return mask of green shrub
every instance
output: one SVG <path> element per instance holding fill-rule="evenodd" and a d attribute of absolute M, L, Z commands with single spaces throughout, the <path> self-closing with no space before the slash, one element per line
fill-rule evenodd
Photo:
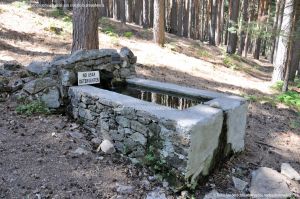
<path fill-rule="evenodd" d="M 101 31 L 108 35 L 112 37 L 118 37 L 118 35 L 113 27 L 110 26 L 105 28 Z"/>
<path fill-rule="evenodd" d="M 24 8 L 29 7 L 28 2 L 28 0 L 24 0 L 22 1 L 16 1 L 12 3 L 12 5 L 18 8 Z"/>
<path fill-rule="evenodd" d="M 232 58 L 231 57 L 231 56 L 226 55 L 224 59 L 223 60 L 223 64 L 227 67 L 233 69 L 237 69 L 238 67 L 234 62 Z"/>
<path fill-rule="evenodd" d="M 300 94 L 298 92 L 294 91 L 288 91 L 284 93 L 279 95 L 277 98 L 279 101 L 289 106 L 295 107 L 296 109 L 300 110 Z"/>
<path fill-rule="evenodd" d="M 46 106 L 44 102 L 37 100 L 30 102 L 29 103 L 20 105 L 16 107 L 16 112 L 19 114 L 23 114 L 29 116 L 35 114 L 49 114 L 50 112 L 50 111 L 47 106 Z"/>
<path fill-rule="evenodd" d="M 62 9 L 54 8 L 56 9 L 53 9 L 50 13 L 51 16 L 55 18 L 63 18 L 67 16 Z"/>
<path fill-rule="evenodd" d="M 283 81 L 278 81 L 273 85 L 272 84 L 271 88 L 277 91 L 281 91 L 284 83 Z"/>
<path fill-rule="evenodd" d="M 201 57 L 205 57 L 210 58 L 211 56 L 208 51 L 204 50 L 198 50 L 198 55 Z"/>
<path fill-rule="evenodd" d="M 125 32 L 124 33 L 123 35 L 125 35 L 123 36 L 130 39 L 133 35 L 133 33 L 129 31 Z"/>

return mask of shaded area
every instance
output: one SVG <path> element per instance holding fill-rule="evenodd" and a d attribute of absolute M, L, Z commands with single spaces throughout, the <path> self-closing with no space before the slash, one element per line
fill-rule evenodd
<path fill-rule="evenodd" d="M 145 101 L 151 102 L 165 106 L 181 110 L 200 104 L 202 104 L 210 99 L 198 98 L 172 93 L 167 92 L 158 90 L 156 90 L 144 87 L 139 87 L 131 85 L 126 85 L 128 86 L 122 87 L 111 88 L 110 90 L 118 93 L 126 95 Z"/>

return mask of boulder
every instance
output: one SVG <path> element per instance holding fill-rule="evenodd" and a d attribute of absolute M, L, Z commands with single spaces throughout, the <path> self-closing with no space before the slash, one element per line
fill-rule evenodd
<path fill-rule="evenodd" d="M 281 174 L 285 175 L 287 177 L 292 180 L 300 181 L 300 175 L 290 164 L 286 163 L 282 163 L 281 166 Z"/>
<path fill-rule="evenodd" d="M 111 154 L 115 152 L 115 150 L 114 146 L 111 141 L 110 141 L 106 139 L 107 140 L 103 140 L 99 147 L 100 147 L 101 150 L 105 153 Z"/>
<path fill-rule="evenodd" d="M 23 88 L 24 84 L 22 80 L 23 79 L 18 79 L 14 81 L 11 86 L 12 91 L 14 92 Z"/>
<path fill-rule="evenodd" d="M 59 71 L 60 81 L 61 79 L 61 84 L 64 86 L 73 86 L 77 81 L 77 77 L 75 73 L 76 72 L 74 72 L 70 70 L 60 69 Z"/>
<path fill-rule="evenodd" d="M 248 183 L 238 178 L 234 177 L 232 177 L 233 182 L 236 189 L 240 191 L 243 191 L 248 184 Z"/>
<path fill-rule="evenodd" d="M 121 194 L 129 194 L 133 193 L 134 189 L 134 187 L 130 185 L 124 185 L 117 183 L 117 185 L 116 183 L 117 187 L 116 191 Z"/>
<path fill-rule="evenodd" d="M 76 156 L 81 155 L 88 155 L 89 153 L 90 152 L 84 149 L 79 147 L 80 148 L 77 148 L 74 152 L 73 150 L 73 154 Z"/>
<path fill-rule="evenodd" d="M 11 91 L 11 87 L 7 84 L 9 84 L 9 79 L 6 77 L 1 77 L 0 75 L 0 92 L 9 92 Z"/>
<path fill-rule="evenodd" d="M 46 107 L 53 108 L 59 108 L 60 106 L 60 99 L 59 101 L 60 97 L 59 90 L 55 87 L 56 88 L 52 88 L 47 91 L 47 92 L 42 95 L 41 100 L 48 106 Z"/>
<path fill-rule="evenodd" d="M 285 176 L 284 176 L 275 170 L 266 167 L 262 167 L 252 172 L 252 176 L 250 190 L 250 194 L 260 196 L 258 197 L 279 198 L 286 198 L 292 195 L 292 193 L 289 189 L 286 180 Z"/>
<path fill-rule="evenodd" d="M 40 76 L 38 75 L 44 75 L 48 73 L 50 69 L 50 63 L 48 62 L 39 62 L 35 61 L 31 63 L 26 67 L 26 68 L 28 72 L 34 75 Z"/>
<path fill-rule="evenodd" d="M 56 85 L 56 81 L 48 77 L 44 78 L 39 78 L 29 82 L 24 85 L 24 90 L 30 93 L 31 94 L 35 94 L 47 88 L 52 87 Z"/>
<path fill-rule="evenodd" d="M 167 199 L 167 198 L 164 192 L 159 188 L 156 189 L 152 191 L 147 194 L 146 199 Z"/>
<path fill-rule="evenodd" d="M 235 197 L 231 196 L 233 195 L 227 194 L 221 194 L 216 191 L 217 190 L 213 190 L 211 191 L 207 194 L 205 195 L 203 199 L 235 199 Z"/>
<path fill-rule="evenodd" d="M 8 61 L 4 63 L 3 64 L 3 68 L 6 70 L 12 71 L 16 71 L 22 67 L 22 65 L 16 61 Z"/>

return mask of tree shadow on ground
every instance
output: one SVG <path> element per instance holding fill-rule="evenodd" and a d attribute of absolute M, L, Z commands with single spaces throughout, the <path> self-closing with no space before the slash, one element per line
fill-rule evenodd
<path fill-rule="evenodd" d="M 55 53 L 43 52 L 37 51 L 25 50 L 21 48 L 11 45 L 3 41 L 0 41 L 0 45 L 2 48 L 2 50 L 6 50 L 17 54 L 23 55 L 40 56 L 55 56 L 62 55 L 64 54 Z"/>
<path fill-rule="evenodd" d="M 230 94 L 234 94 L 234 92 L 229 92 L 231 91 L 239 91 L 242 93 L 249 95 L 255 95 L 255 94 L 259 95 L 268 96 L 268 94 L 266 94 L 258 90 L 245 88 L 238 86 L 217 82 L 199 77 L 193 76 L 187 73 L 186 73 L 168 68 L 169 67 L 154 66 L 138 64 L 136 69 L 138 74 L 138 76 L 148 79 L 153 79 L 158 81 L 169 82 L 181 85 L 198 88 L 201 89 L 206 89 L 216 91 L 226 90 Z"/>

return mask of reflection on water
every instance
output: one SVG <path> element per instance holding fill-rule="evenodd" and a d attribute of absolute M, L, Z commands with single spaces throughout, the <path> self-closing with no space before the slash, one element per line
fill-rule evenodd
<path fill-rule="evenodd" d="M 151 90 L 148 88 L 132 86 L 131 85 L 129 86 L 110 89 L 109 90 L 122 94 L 126 95 L 142 100 L 146 101 L 151 102 L 169 107 L 174 108 L 181 110 L 200 104 L 202 104 L 207 101 L 209 101 L 209 99 L 199 98 L 186 96 L 170 93 L 165 92 L 163 91 Z"/>

